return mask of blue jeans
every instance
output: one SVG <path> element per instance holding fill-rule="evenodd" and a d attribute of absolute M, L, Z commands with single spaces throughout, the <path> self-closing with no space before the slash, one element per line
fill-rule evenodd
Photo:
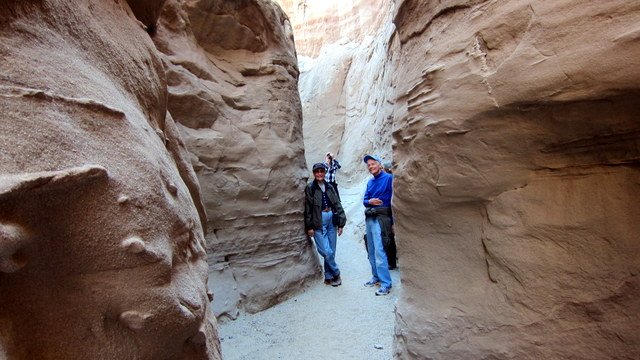
<path fill-rule="evenodd" d="M 322 212 L 322 228 L 314 230 L 314 238 L 318 252 L 324 259 L 324 275 L 325 279 L 330 280 L 340 275 L 340 271 L 335 261 L 337 237 L 336 230 L 332 222 L 333 212 L 329 211 L 330 212 Z"/>
<path fill-rule="evenodd" d="M 367 244 L 369 261 L 371 266 L 372 274 L 372 281 L 380 281 L 382 287 L 386 287 L 390 288 L 392 284 L 391 276 L 388 267 L 388 260 L 383 245 L 381 228 L 378 220 L 374 217 L 366 217 Z"/>

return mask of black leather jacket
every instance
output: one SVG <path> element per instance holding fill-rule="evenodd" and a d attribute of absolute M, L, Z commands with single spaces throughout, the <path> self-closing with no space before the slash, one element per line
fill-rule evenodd
<path fill-rule="evenodd" d="M 321 229 L 322 225 L 322 192 L 315 179 L 305 187 L 305 208 L 304 212 L 305 226 L 305 230 L 314 229 L 314 230 Z M 345 226 L 347 219 L 339 198 L 335 190 L 330 184 L 325 181 L 325 186 L 329 200 L 333 205 L 332 209 L 333 213 L 333 225 L 340 228 Z"/>
<path fill-rule="evenodd" d="M 365 209 L 365 218 L 373 217 L 377 219 L 380 225 L 381 229 L 381 233 L 383 244 L 386 248 L 391 243 L 392 229 L 393 220 L 392 215 L 392 211 L 391 207 L 371 207 Z"/>

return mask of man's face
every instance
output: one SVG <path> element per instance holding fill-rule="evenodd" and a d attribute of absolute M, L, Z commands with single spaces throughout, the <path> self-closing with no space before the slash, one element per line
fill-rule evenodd
<path fill-rule="evenodd" d="M 316 181 L 324 181 L 325 175 L 326 173 L 324 169 L 316 169 L 313 173 Z"/>
<path fill-rule="evenodd" d="M 382 168 L 381 164 L 377 161 L 373 159 L 369 159 L 368 161 L 367 159 L 367 167 L 370 173 L 375 176 L 379 174 L 382 169 Z"/>

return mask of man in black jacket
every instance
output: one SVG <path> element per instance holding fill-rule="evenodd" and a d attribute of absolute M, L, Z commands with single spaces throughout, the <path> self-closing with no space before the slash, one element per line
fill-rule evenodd
<path fill-rule="evenodd" d="M 346 217 L 338 195 L 333 187 L 325 181 L 327 166 L 323 163 L 315 163 L 313 167 L 314 180 L 305 188 L 305 209 L 304 213 L 305 223 L 305 228 L 307 235 L 314 238 L 318 252 L 324 259 L 324 272 L 325 284 L 336 286 L 341 285 L 340 271 L 335 261 L 336 245 L 337 241 L 336 232 L 337 227 L 337 235 L 340 236 L 346 223 Z"/>

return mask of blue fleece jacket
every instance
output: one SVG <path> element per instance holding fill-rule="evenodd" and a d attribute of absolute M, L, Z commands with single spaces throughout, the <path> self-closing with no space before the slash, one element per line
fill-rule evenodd
<path fill-rule="evenodd" d="M 374 198 L 379 198 L 383 203 L 379 207 L 390 207 L 391 205 L 393 176 L 383 171 L 382 171 L 376 176 L 375 176 L 369 180 L 365 194 L 363 203 L 365 207 L 377 207 L 369 204 L 369 199 Z"/>

